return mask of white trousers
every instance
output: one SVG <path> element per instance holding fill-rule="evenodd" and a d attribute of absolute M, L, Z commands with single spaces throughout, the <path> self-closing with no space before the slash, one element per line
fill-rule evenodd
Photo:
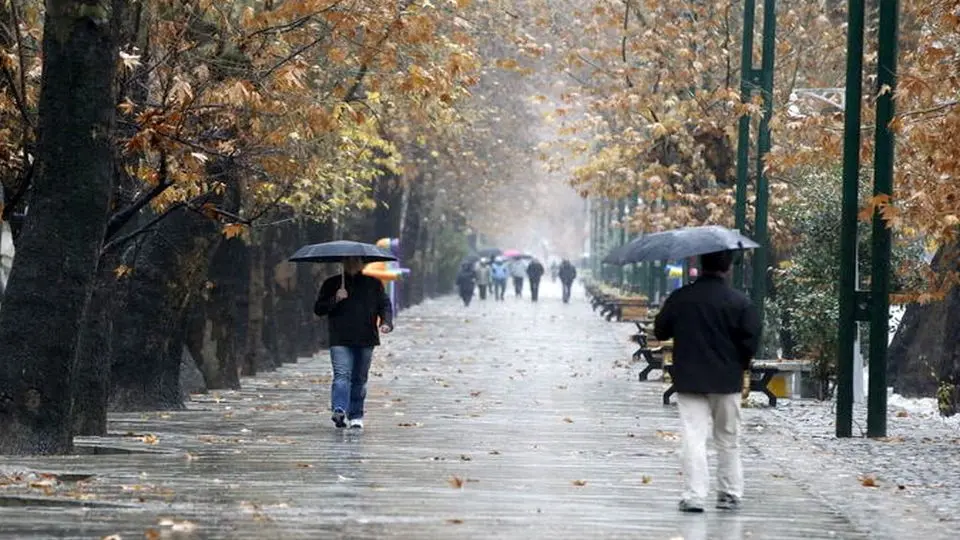
<path fill-rule="evenodd" d="M 741 394 L 689 394 L 677 393 L 677 400 L 682 429 L 682 464 L 684 483 L 683 500 L 701 503 L 705 502 L 708 495 L 710 481 L 706 444 L 711 428 L 718 455 L 718 491 L 741 498 L 743 494 L 743 477 L 739 444 L 740 411 Z"/>

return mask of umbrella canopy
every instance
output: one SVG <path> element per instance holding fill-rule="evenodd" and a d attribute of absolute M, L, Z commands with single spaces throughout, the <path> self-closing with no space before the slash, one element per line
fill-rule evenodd
<path fill-rule="evenodd" d="M 312 262 L 331 263 L 342 262 L 346 259 L 356 257 L 362 259 L 364 263 L 398 260 L 395 256 L 374 245 L 351 241 L 335 241 L 302 246 L 289 260 L 295 262 Z"/>
<path fill-rule="evenodd" d="M 522 252 L 516 249 L 507 249 L 502 252 L 501 255 L 506 258 L 514 258 L 518 257 L 522 255 Z"/>
<path fill-rule="evenodd" d="M 604 259 L 605 263 L 622 265 L 640 262 L 663 260 L 677 260 L 719 251 L 751 249 L 761 247 L 757 243 L 736 231 L 718 226 L 702 226 L 676 229 L 644 235 L 627 244 L 620 250 L 615 250 Z"/>

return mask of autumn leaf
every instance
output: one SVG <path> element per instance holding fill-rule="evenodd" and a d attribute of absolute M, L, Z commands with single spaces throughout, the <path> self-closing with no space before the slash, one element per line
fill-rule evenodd
<path fill-rule="evenodd" d="M 575 486 L 581 487 L 586 486 L 587 482 L 584 480 L 575 480 L 571 483 Z"/>
<path fill-rule="evenodd" d="M 862 486 L 867 487 L 878 487 L 877 481 L 875 476 L 871 475 L 860 476 L 859 480 Z"/>
<path fill-rule="evenodd" d="M 642 483 L 645 484 L 649 484 L 652 482 L 652 478 L 650 476 L 644 475 L 643 475 L 641 479 Z"/>
<path fill-rule="evenodd" d="M 453 487 L 458 489 L 463 488 L 465 481 L 461 477 L 453 476 L 448 479 L 448 483 Z"/>
<path fill-rule="evenodd" d="M 117 279 L 119 279 L 132 273 L 133 269 L 125 264 L 121 264 L 114 269 L 114 273 Z"/>
<path fill-rule="evenodd" d="M 568 417 L 564 417 L 562 420 L 563 422 L 568 423 L 574 423 L 574 421 L 572 418 Z"/>

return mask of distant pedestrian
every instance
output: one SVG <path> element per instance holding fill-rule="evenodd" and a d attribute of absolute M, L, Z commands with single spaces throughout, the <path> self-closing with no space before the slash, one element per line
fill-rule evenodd
<path fill-rule="evenodd" d="M 374 347 L 380 345 L 379 335 L 390 333 L 393 329 L 392 305 L 383 285 L 378 279 L 361 274 L 365 262 L 359 258 L 351 258 L 344 261 L 342 274 L 327 279 L 321 287 L 314 309 L 315 315 L 328 317 L 329 348 L 333 371 L 331 392 L 332 420 L 337 428 L 349 427 L 356 429 L 363 429 L 364 406 L 368 376 Z"/>
<path fill-rule="evenodd" d="M 491 286 L 492 281 L 491 272 L 488 259 L 482 258 L 477 265 L 475 270 L 477 286 L 480 300 L 485 300 L 487 295 L 487 291 Z"/>
<path fill-rule="evenodd" d="M 494 289 L 494 296 L 496 300 L 503 301 L 505 293 L 507 281 L 509 273 L 507 267 L 502 258 L 502 257 L 497 256 L 491 266 L 491 273 Z"/>
<path fill-rule="evenodd" d="M 527 265 L 526 272 L 529 279 L 531 294 L 531 298 L 533 302 L 537 302 L 538 300 L 539 287 L 541 279 L 545 271 L 543 265 L 535 259 Z"/>
<path fill-rule="evenodd" d="M 738 510 L 743 493 L 743 475 L 739 448 L 740 404 L 744 370 L 748 370 L 758 347 L 761 331 L 758 315 L 751 302 L 745 295 L 729 286 L 727 282 L 734 252 L 724 251 L 700 256 L 702 271 L 696 281 L 673 292 L 666 300 L 655 320 L 655 335 L 658 340 L 674 340 L 672 378 L 675 387 L 682 429 L 682 467 L 684 488 L 679 510 L 686 512 L 702 512 L 709 489 L 709 476 L 706 443 L 711 426 L 714 441 L 718 451 L 718 492 L 717 509 Z"/>
<path fill-rule="evenodd" d="M 472 263 L 464 262 L 461 267 L 456 279 L 456 284 L 459 290 L 459 294 L 465 306 L 469 306 L 472 299 L 476 282 L 476 276 Z"/>
<path fill-rule="evenodd" d="M 572 289 L 572 285 L 577 275 L 576 269 L 569 260 L 563 258 L 558 270 L 558 276 L 561 281 L 563 289 L 562 297 L 564 303 L 568 303 L 570 299 Z"/>
<path fill-rule="evenodd" d="M 522 297 L 523 285 L 524 279 L 526 276 L 526 263 L 521 259 L 516 257 L 509 265 L 509 269 L 513 282 L 516 297 L 518 298 Z"/>

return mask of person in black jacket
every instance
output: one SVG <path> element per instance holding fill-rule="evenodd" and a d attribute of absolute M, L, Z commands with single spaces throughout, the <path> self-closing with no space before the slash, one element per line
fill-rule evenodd
<path fill-rule="evenodd" d="M 476 275 L 473 264 L 464 261 L 461 265 L 460 270 L 456 278 L 456 284 L 458 288 L 459 294 L 465 306 L 469 306 L 473 296 L 474 290 L 476 287 Z"/>
<path fill-rule="evenodd" d="M 714 440 L 718 450 L 718 492 L 717 508 L 732 510 L 739 508 L 743 490 L 743 478 L 739 447 L 740 403 L 744 371 L 748 370 L 759 343 L 761 329 L 757 313 L 747 296 L 726 284 L 734 253 L 725 251 L 701 256 L 702 274 L 696 281 L 677 290 L 668 297 L 655 319 L 654 332 L 658 340 L 674 339 L 672 377 L 676 390 L 683 437 L 682 460 L 684 490 L 679 509 L 686 512 L 702 512 L 709 487 L 709 475 L 706 448 L 709 427 L 712 423 Z"/>
<path fill-rule="evenodd" d="M 375 278 L 361 274 L 364 263 L 360 258 L 351 258 L 343 262 L 343 274 L 328 278 L 321 287 L 314 309 L 316 316 L 328 316 L 329 345 L 333 372 L 331 395 L 333 414 L 331 418 L 337 428 L 346 428 L 348 420 L 351 428 L 362 429 L 367 381 L 374 347 L 380 345 L 379 335 L 393 331 L 393 319 L 392 306 L 382 283 Z"/>
<path fill-rule="evenodd" d="M 558 276 L 562 283 L 563 290 L 562 295 L 564 303 L 568 303 L 571 295 L 572 285 L 577 275 L 576 269 L 569 260 L 564 259 L 558 269 Z"/>
<path fill-rule="evenodd" d="M 531 297 L 533 302 L 537 302 L 540 282 L 545 270 L 542 264 L 538 260 L 534 259 L 527 266 L 526 271 L 529 281 L 531 292 Z"/>

